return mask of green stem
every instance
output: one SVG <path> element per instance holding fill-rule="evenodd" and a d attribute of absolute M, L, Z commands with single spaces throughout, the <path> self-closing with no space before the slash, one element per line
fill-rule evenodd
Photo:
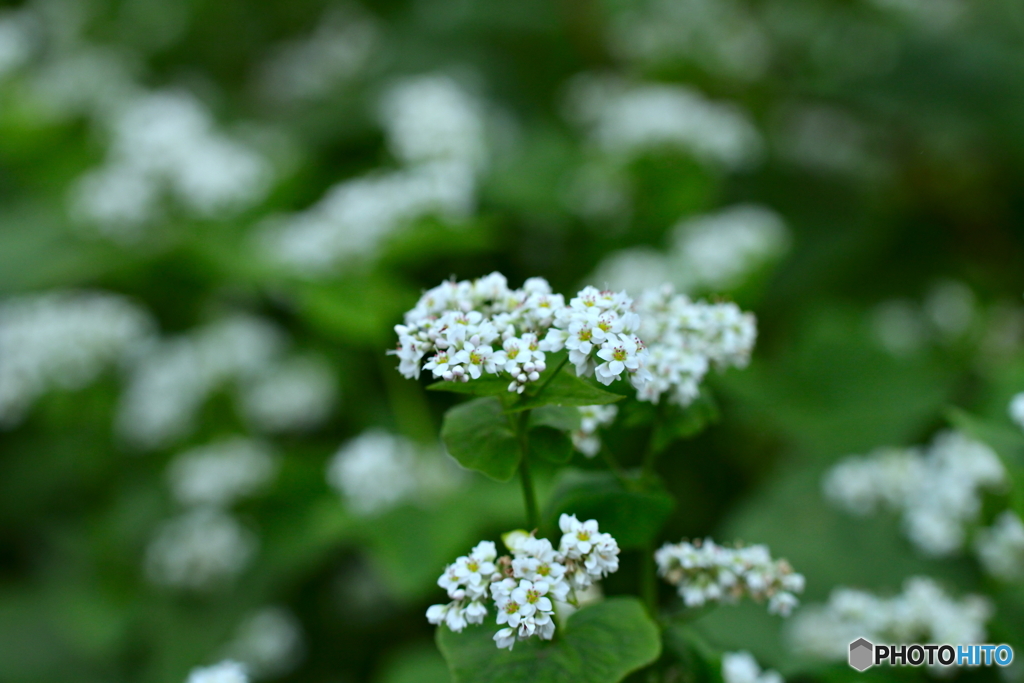
<path fill-rule="evenodd" d="M 658 454 L 655 445 L 657 430 L 659 425 L 663 419 L 664 413 L 664 401 L 657 405 L 655 418 L 651 430 L 644 454 L 642 464 L 642 479 L 649 481 L 655 477 L 655 466 Z"/>
<path fill-rule="evenodd" d="M 568 362 L 568 356 L 564 356 L 549 377 L 546 378 L 537 391 L 533 396 L 539 396 L 551 382 L 561 371 Z"/>
<path fill-rule="evenodd" d="M 641 551 L 642 555 L 641 562 L 641 584 L 640 588 L 641 596 L 648 610 L 649 614 L 652 618 L 657 619 L 657 579 L 653 555 L 653 545 L 649 542 L 644 545 Z"/>
<path fill-rule="evenodd" d="M 527 428 L 530 411 L 526 410 L 519 413 L 517 417 L 509 417 L 513 422 L 513 426 L 521 452 L 519 471 L 526 513 L 527 530 L 536 530 L 539 526 L 539 513 L 529 465 L 529 446 Z"/>

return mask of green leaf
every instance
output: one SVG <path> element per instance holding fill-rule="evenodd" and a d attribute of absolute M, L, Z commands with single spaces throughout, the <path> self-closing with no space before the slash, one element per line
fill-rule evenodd
<path fill-rule="evenodd" d="M 564 431 L 572 431 L 580 428 L 581 420 L 579 411 L 576 407 L 544 406 L 531 412 L 529 422 L 531 427 L 545 426 Z"/>
<path fill-rule="evenodd" d="M 438 646 L 446 660 L 455 683 L 618 683 L 630 673 L 655 661 L 660 654 L 661 644 L 657 626 L 651 621 L 641 603 L 635 598 L 620 597 L 610 599 L 584 608 L 572 615 L 564 628 L 556 632 L 556 641 L 544 642 L 533 639 L 517 643 L 512 651 L 497 648 L 492 638 L 495 630 L 492 626 L 472 626 L 457 635 L 444 627 L 437 630 Z"/>
<path fill-rule="evenodd" d="M 500 401 L 493 397 L 481 397 L 453 407 L 445 414 L 441 435 L 448 451 L 463 467 L 480 472 L 498 481 L 509 481 L 515 473 L 521 456 L 516 439 Z"/>
<path fill-rule="evenodd" d="M 692 437 L 698 434 L 709 425 L 719 420 L 719 411 L 716 403 L 705 387 L 698 398 L 683 410 L 675 406 L 667 406 L 655 424 L 652 444 L 655 452 L 660 452 L 676 441 Z"/>
<path fill-rule="evenodd" d="M 666 652 L 676 659 L 682 671 L 688 672 L 687 679 L 695 683 L 722 683 L 721 666 L 721 656 L 709 646 L 705 640 L 691 628 L 687 626 L 676 625 L 666 629 L 663 635 Z"/>
<path fill-rule="evenodd" d="M 532 396 L 525 396 L 510 406 L 510 412 L 514 412 L 552 405 L 557 406 L 581 406 L 609 404 L 621 400 L 623 396 L 601 389 L 576 376 L 571 369 L 566 367 L 556 374 L 538 395 Z"/>
<path fill-rule="evenodd" d="M 506 376 L 487 376 L 465 382 L 453 382 L 441 381 L 433 383 L 427 386 L 428 390 L 449 392 L 479 396 L 501 396 L 509 393 L 508 387 L 512 380 Z"/>
<path fill-rule="evenodd" d="M 565 432 L 549 427 L 543 426 L 529 430 L 530 451 L 556 464 L 564 464 L 571 460 L 573 453 L 572 439 Z"/>
<path fill-rule="evenodd" d="M 628 488 L 613 475 L 607 471 L 587 472 L 570 469 L 563 474 L 550 497 L 544 518 L 550 530 L 556 529 L 558 517 L 563 513 L 574 514 L 581 519 L 596 519 L 602 531 L 612 534 L 623 549 L 641 548 L 654 539 L 675 507 L 675 500 L 664 490 L 653 488 L 644 489 L 637 483 Z"/>

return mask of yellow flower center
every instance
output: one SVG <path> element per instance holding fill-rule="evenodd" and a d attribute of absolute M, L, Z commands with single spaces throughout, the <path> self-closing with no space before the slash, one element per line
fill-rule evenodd
<path fill-rule="evenodd" d="M 618 361 L 624 361 L 627 356 L 626 350 L 620 347 L 615 349 L 613 353 L 613 358 Z"/>
<path fill-rule="evenodd" d="M 472 572 L 477 572 L 479 568 L 479 564 L 475 561 L 471 561 L 467 563 L 467 568 Z"/>
<path fill-rule="evenodd" d="M 577 534 L 577 539 L 581 541 L 589 541 L 590 537 L 588 532 L 584 530 L 580 530 Z"/>
<path fill-rule="evenodd" d="M 511 601 L 507 602 L 504 609 L 507 614 L 512 614 L 518 611 L 519 607 L 519 604 L 515 602 L 510 600 Z"/>
<path fill-rule="evenodd" d="M 527 601 L 532 604 L 536 603 L 539 599 L 540 595 L 538 591 L 534 589 L 530 589 L 532 590 L 527 591 Z"/>
<path fill-rule="evenodd" d="M 584 328 L 579 331 L 578 338 L 581 341 L 589 341 L 592 337 L 592 331 L 588 328 Z"/>

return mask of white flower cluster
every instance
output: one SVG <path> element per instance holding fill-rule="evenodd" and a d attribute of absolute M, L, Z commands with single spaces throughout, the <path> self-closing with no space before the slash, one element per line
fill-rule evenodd
<path fill-rule="evenodd" d="M 734 0 L 655 0 L 651 2 L 634 4 L 612 25 L 611 46 L 616 53 L 645 65 L 671 63 L 681 58 L 695 63 L 713 74 L 748 81 L 761 77 L 770 62 L 771 50 L 767 33 L 745 5 Z"/>
<path fill-rule="evenodd" d="M 649 355 L 647 366 L 653 379 L 638 390 L 638 399 L 658 403 L 662 395 L 668 394 L 668 401 L 686 407 L 700 394 L 700 385 L 710 368 L 746 367 L 758 333 L 753 313 L 745 313 L 734 303 L 692 302 L 686 295 L 676 293 L 671 285 L 644 291 L 638 299 L 637 309 L 641 317 L 640 335 L 647 342 Z"/>
<path fill-rule="evenodd" d="M 50 388 L 78 389 L 93 381 L 104 367 L 121 360 L 130 350 L 147 338 L 153 327 L 151 318 L 144 310 L 120 296 L 101 292 L 52 291 L 46 293 L 19 295 L 0 301 L 0 427 L 11 427 L 20 422 L 33 403 Z"/>
<path fill-rule="evenodd" d="M 332 370 L 325 360 L 315 357 L 283 357 L 286 339 L 283 333 L 267 320 L 235 313 L 175 338 L 156 340 L 138 349 L 130 365 L 128 385 L 121 398 L 116 421 L 118 432 L 128 443 L 141 448 L 162 447 L 190 433 L 200 410 L 211 393 L 232 382 L 236 384 L 239 406 L 254 429 L 266 432 L 310 429 L 328 416 L 336 394 Z"/>
<path fill-rule="evenodd" d="M 422 370 L 429 370 L 435 378 L 451 381 L 466 381 L 503 373 L 511 380 L 508 391 L 522 393 L 527 383 L 537 381 L 546 367 L 546 353 L 566 349 L 579 377 L 593 374 L 606 386 L 624 374 L 638 387 L 647 381 L 646 349 L 635 333 L 640 321 L 627 294 L 584 288 L 566 305 L 562 296 L 553 292 L 544 278 L 529 278 L 521 289 L 510 289 L 504 276 L 496 272 L 474 281 L 446 282 L 425 293 L 414 308 L 405 315 L 404 323 L 394 328 L 400 339 L 395 353 L 400 361 L 399 370 L 406 378 L 418 378 Z"/>
<path fill-rule="evenodd" d="M 905 582 L 903 593 L 889 598 L 882 598 L 865 591 L 847 588 L 835 588 L 826 605 L 812 605 L 802 609 L 789 625 L 787 638 L 793 650 L 806 656 L 830 660 L 846 660 L 850 642 L 862 637 L 874 642 L 919 643 L 972 643 L 985 642 L 985 623 L 993 613 L 992 605 L 983 597 L 970 596 L 957 600 L 948 596 L 933 579 L 926 577 L 912 577 Z"/>
<path fill-rule="evenodd" d="M 272 100 L 287 103 L 317 99 L 326 95 L 337 85 L 356 76 L 367 64 L 378 42 L 379 29 L 375 21 L 351 4 L 327 12 L 311 34 L 270 48 L 270 55 L 259 72 L 259 90 Z"/>
<path fill-rule="evenodd" d="M 767 598 L 769 613 L 787 616 L 798 603 L 795 593 L 803 593 L 805 582 L 803 575 L 795 572 L 786 560 L 773 560 L 767 547 L 761 544 L 734 548 L 717 545 L 710 539 L 674 544 L 666 544 L 654 553 L 659 573 L 669 584 L 676 586 L 687 607 L 699 607 L 709 602 L 734 602 L 745 595 L 759 601 Z"/>
<path fill-rule="evenodd" d="M 34 16 L 28 11 L 8 11 L 0 12 L 0 80 L 4 77 L 18 69 L 29 61 L 38 41 L 38 29 Z"/>
<path fill-rule="evenodd" d="M 838 463 L 826 474 L 823 485 L 826 498 L 851 514 L 864 515 L 881 508 L 901 512 L 905 532 L 912 543 L 924 553 L 934 556 L 948 555 L 963 547 L 967 525 L 977 520 L 981 507 L 981 491 L 1005 484 L 1006 472 L 998 457 L 989 447 L 958 432 L 945 432 L 936 436 L 927 451 L 883 449 L 865 457 L 852 456 Z"/>
<path fill-rule="evenodd" d="M 780 215 L 767 207 L 754 204 L 738 204 L 716 212 L 683 219 L 674 227 L 665 253 L 644 247 L 631 248 L 612 253 L 599 264 L 591 279 L 635 294 L 646 288 L 671 283 L 688 292 L 703 290 L 731 290 L 744 283 L 750 274 L 783 256 L 790 244 L 789 232 Z"/>
<path fill-rule="evenodd" d="M 122 396 L 116 421 L 119 433 L 133 445 L 150 448 L 161 446 L 188 434 L 198 411 L 209 394 L 230 379 L 253 376 L 274 361 L 283 348 L 284 340 L 278 329 L 266 321 L 249 316 L 235 315 L 212 323 L 178 338 L 156 341 L 140 350 L 131 367 L 128 385 Z"/>
<path fill-rule="evenodd" d="M 991 527 L 979 530 L 975 538 L 974 545 L 975 552 L 985 570 L 991 575 L 1005 581 L 1015 581 L 1024 578 L 1024 523 L 1018 515 L 1008 510 L 1000 514 Z"/>
<path fill-rule="evenodd" d="M 760 159 L 764 148 L 761 136 L 747 114 L 734 105 L 709 101 L 697 91 L 678 85 L 650 84 L 631 85 L 612 78 L 591 76 L 577 77 L 570 92 L 569 113 L 589 130 L 590 136 L 597 148 L 614 158 L 628 159 L 644 153 L 670 147 L 683 148 L 701 160 L 730 168 L 749 167 Z"/>
<path fill-rule="evenodd" d="M 1024 429 L 1024 392 L 1020 392 L 1012 397 L 1008 407 L 1008 411 L 1009 415 L 1015 424 Z"/>
<path fill-rule="evenodd" d="M 327 272 L 343 261 L 371 257 L 389 235 L 416 219 L 435 214 L 455 223 L 473 213 L 478 175 L 485 156 L 484 123 L 480 105 L 450 77 L 435 74 L 400 82 L 384 95 L 381 111 L 388 145 L 403 166 L 398 170 L 347 180 L 333 186 L 321 200 L 303 212 L 271 219 L 258 234 L 265 257 L 310 277 Z"/>
<path fill-rule="evenodd" d="M 337 400 L 337 387 L 334 380 L 334 370 L 324 358 L 313 355 L 304 355 L 285 359 L 264 369 L 254 376 L 248 377 L 240 388 L 239 400 L 248 424 L 259 432 L 274 433 L 309 430 L 323 423 L 329 416 Z"/>
<path fill-rule="evenodd" d="M 236 576 L 246 567 L 256 551 L 258 544 L 257 538 L 230 515 L 211 507 L 198 507 L 164 524 L 148 547 L 145 560 L 147 575 L 155 584 L 194 590 L 208 590 Z"/>
<path fill-rule="evenodd" d="M 361 434 L 341 447 L 328 464 L 327 482 L 342 496 L 351 510 L 357 515 L 371 515 L 382 512 L 416 496 L 432 496 L 444 493 L 458 485 L 460 472 L 448 456 L 442 457 L 438 452 L 424 452 L 411 441 L 378 429 L 371 429 Z"/>
<path fill-rule="evenodd" d="M 141 227 L 158 215 L 161 195 L 167 191 L 198 217 L 216 218 L 249 207 L 261 200 L 269 189 L 273 174 L 270 163 L 254 150 L 217 132 L 210 114 L 202 104 L 191 95 L 180 92 L 157 92 L 141 95 L 127 103 L 111 123 L 111 148 L 106 163 L 82 177 L 72 191 L 71 212 L 109 237 L 124 240 L 136 238 Z"/>
<path fill-rule="evenodd" d="M 254 678 L 276 678 L 294 669 L 304 653 L 303 636 L 299 623 L 293 614 L 282 607 L 268 606 L 260 609 L 246 617 L 239 626 L 232 639 L 225 649 L 226 656 L 232 660 L 241 662 Z"/>
<path fill-rule="evenodd" d="M 601 441 L 597 433 L 598 429 L 602 426 L 610 424 L 614 421 L 618 413 L 618 407 L 613 404 L 610 405 L 602 405 L 582 406 L 578 408 L 581 420 L 580 428 L 572 432 L 571 437 L 574 448 L 588 457 L 595 457 L 601 448 Z"/>
<path fill-rule="evenodd" d="M 875 337 L 880 346 L 893 356 L 902 357 L 915 353 L 935 342 L 951 343 L 963 338 L 980 318 L 976 295 L 968 285 L 954 280 L 945 280 L 933 283 L 922 302 L 904 298 L 885 301 L 876 305 L 871 313 L 870 323 Z"/>
<path fill-rule="evenodd" d="M 168 466 L 167 475 L 172 493 L 179 504 L 186 506 L 207 505 L 217 507 L 228 507 L 236 501 L 257 491 L 275 475 L 276 462 L 268 445 L 262 442 L 239 437 L 234 437 L 191 449 L 176 456 Z"/>
<path fill-rule="evenodd" d="M 597 581 L 618 569 L 619 546 L 611 535 L 600 532 L 596 520 L 581 522 L 573 515 L 562 514 L 559 521 L 562 536 L 557 551 L 548 539 L 541 539 L 522 531 L 507 534 L 504 541 L 513 555 L 498 558 L 494 543 L 486 541 L 479 543 L 468 556 L 461 557 L 447 567 L 437 583 L 446 590 L 452 602 L 430 606 L 426 615 L 431 624 L 447 624 L 452 631 L 459 632 L 469 624 L 482 624 L 487 614 L 487 598 L 493 598 L 497 614 L 496 623 L 501 627 L 494 636 L 497 647 L 512 649 L 516 641 L 536 636 L 549 641 L 555 632 L 555 603 L 576 603 L 576 593 L 585 591 Z"/>
<path fill-rule="evenodd" d="M 226 660 L 217 664 L 207 667 L 193 669 L 190 673 L 186 683 L 249 683 L 250 679 L 245 668 L 241 663 L 230 660 Z"/>
<path fill-rule="evenodd" d="M 739 652 L 727 652 L 722 654 L 722 676 L 724 683 L 783 683 L 783 678 L 778 672 L 771 670 L 763 671 L 751 653 L 744 651 Z"/>

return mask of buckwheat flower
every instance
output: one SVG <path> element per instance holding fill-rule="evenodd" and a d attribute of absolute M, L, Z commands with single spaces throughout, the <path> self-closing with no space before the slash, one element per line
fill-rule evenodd
<path fill-rule="evenodd" d="M 164 524 L 148 547 L 145 558 L 147 575 L 155 583 L 175 588 L 198 590 L 208 590 L 235 577 L 246 567 L 256 551 L 258 540 L 232 517 L 224 513 L 207 508 L 198 508 Z"/>
<path fill-rule="evenodd" d="M 605 385 L 609 385 L 621 376 L 624 371 L 634 374 L 641 370 L 641 358 L 640 353 L 645 347 L 638 337 L 621 334 L 607 339 L 596 353 L 597 357 L 606 362 L 596 365 L 595 372 L 598 381 Z"/>
<path fill-rule="evenodd" d="M 190 506 L 207 505 L 218 507 L 228 507 L 236 501 L 257 491 L 275 475 L 276 462 L 267 443 L 236 437 L 193 448 L 176 456 L 169 466 L 167 474 L 174 497 L 183 505 Z"/>
<path fill-rule="evenodd" d="M 212 666 L 192 669 L 186 683 L 249 683 L 250 680 L 245 667 L 241 663 L 230 660 L 226 660 Z"/>
<path fill-rule="evenodd" d="M 105 368 L 125 359 L 151 336 L 153 323 L 148 313 L 121 296 L 99 292 L 53 291 L 44 293 L 19 295 L 0 301 L 0 427 L 11 427 L 19 423 L 36 400 L 52 389 L 79 389 L 94 381 Z"/>
<path fill-rule="evenodd" d="M 39 26 L 33 13 L 25 10 L 16 12 L 8 10 L 0 14 L 0 79 L 20 68 L 29 61 L 38 41 Z"/>
<path fill-rule="evenodd" d="M 261 608 L 248 616 L 240 623 L 232 639 L 224 650 L 225 654 L 233 660 L 244 663 L 246 669 L 256 678 L 270 678 L 283 675 L 293 670 L 302 658 L 304 649 L 302 630 L 295 616 L 282 607 L 270 606 Z"/>
<path fill-rule="evenodd" d="M 592 145 L 613 159 L 626 160 L 650 151 L 676 148 L 688 151 L 701 161 L 730 168 L 747 168 L 759 161 L 763 152 L 763 142 L 748 114 L 732 104 L 712 102 L 695 90 L 677 85 L 653 84 L 631 84 L 614 79 L 587 74 L 576 78 L 571 85 L 569 96 L 569 114 L 588 131 Z"/>
<path fill-rule="evenodd" d="M 680 267 L 691 280 L 691 287 L 700 287 L 715 290 L 730 290 L 741 284 L 749 274 L 781 257 L 789 247 L 790 239 L 785 223 L 777 213 L 763 205 L 741 204 L 724 209 L 716 213 L 684 219 L 673 230 L 674 242 L 670 251 L 679 259 Z"/>
<path fill-rule="evenodd" d="M 609 534 L 600 532 L 596 520 L 581 522 L 573 515 L 563 514 L 559 517 L 559 527 L 563 533 L 559 546 L 559 554 L 565 557 L 568 571 L 568 580 L 573 589 L 582 589 L 587 587 L 594 581 L 618 570 L 618 555 L 620 550 L 614 538 Z"/>
<path fill-rule="evenodd" d="M 514 556 L 511 563 L 512 574 L 515 578 L 545 582 L 553 600 L 564 602 L 568 599 L 571 587 L 567 580 L 567 569 L 560 556 L 548 539 L 538 539 L 530 535 L 513 550 Z M 507 584 L 495 589 L 496 583 L 492 588 L 492 595 L 496 590 L 501 591 L 508 589 Z M 494 598 L 498 599 L 497 593 Z"/>
<path fill-rule="evenodd" d="M 768 609 L 770 613 L 788 616 L 797 603 L 795 593 L 803 592 L 805 583 L 802 575 L 795 573 L 785 560 L 773 560 L 766 546 L 760 545 L 732 548 L 717 545 L 710 538 L 692 543 L 666 544 L 654 553 L 659 575 L 669 583 L 676 586 L 687 607 L 698 607 L 710 602 L 734 602 L 745 595 L 759 601 L 768 598 Z"/>
<path fill-rule="evenodd" d="M 755 658 L 748 652 L 727 652 L 722 654 L 722 676 L 724 683 L 783 683 L 783 678 L 779 673 L 769 670 L 762 671 Z"/>
<path fill-rule="evenodd" d="M 865 591 L 841 587 L 833 590 L 826 604 L 807 606 L 789 623 L 785 637 L 794 652 L 817 659 L 846 661 L 849 643 L 862 637 L 874 642 L 906 642 L 967 643 L 986 642 L 985 623 L 993 615 L 993 606 L 987 599 L 977 596 L 968 596 L 959 599 L 949 596 L 933 579 L 926 577 L 913 577 L 905 580 L 902 593 L 891 597 L 880 597 Z"/>
<path fill-rule="evenodd" d="M 581 420 L 580 428 L 572 432 L 571 437 L 575 448 L 588 457 L 593 457 L 600 451 L 601 441 L 597 433 L 598 429 L 613 422 L 618 413 L 618 407 L 612 404 L 606 405 L 582 406 L 578 408 Z"/>
<path fill-rule="evenodd" d="M 900 513 L 903 529 L 911 543 L 924 553 L 933 556 L 947 556 L 963 547 L 969 525 L 976 521 L 981 512 L 981 491 L 996 489 L 1006 484 L 1006 472 L 999 458 L 989 447 L 958 432 L 939 433 L 926 451 L 878 451 L 864 458 L 852 457 L 841 461 L 826 474 L 823 484 L 826 497 L 838 506 L 855 514 L 865 514 L 881 507 Z"/>
<path fill-rule="evenodd" d="M 140 347 L 127 364 L 129 377 L 127 386 L 120 399 L 115 426 L 121 437 L 131 445 L 142 448 L 155 448 L 167 445 L 189 434 L 195 426 L 196 417 L 209 395 L 218 388 L 230 382 L 245 381 L 258 375 L 279 358 L 284 347 L 284 336 L 275 326 L 264 320 L 246 315 L 236 314 L 193 330 L 188 334 L 164 340 L 155 340 Z"/>
<path fill-rule="evenodd" d="M 308 431 L 320 425 L 328 418 L 338 399 L 338 393 L 333 367 L 321 356 L 298 356 L 285 359 L 248 379 L 239 387 L 239 400 L 248 424 L 257 431 L 267 433 L 296 432 Z"/>
<path fill-rule="evenodd" d="M 1011 418 L 1017 425 L 1024 429 L 1024 391 L 1013 396 L 1008 407 L 1008 411 Z"/>
<path fill-rule="evenodd" d="M 746 367 L 756 340 L 756 321 L 752 314 L 743 312 L 734 303 L 718 303 L 694 302 L 682 294 L 677 294 L 670 284 L 658 288 L 646 290 L 639 297 L 637 307 L 641 320 L 639 334 L 647 346 L 646 370 L 650 379 L 638 388 L 637 399 L 658 403 L 666 393 L 670 402 L 685 407 L 699 396 L 700 386 L 710 368 Z"/>
<path fill-rule="evenodd" d="M 991 527 L 979 530 L 975 538 L 974 547 L 977 556 L 984 569 L 992 576 L 1005 581 L 1014 581 L 1024 577 L 1024 523 L 1014 512 L 1007 510 L 999 515 Z"/>
<path fill-rule="evenodd" d="M 460 480 L 459 471 L 450 458 L 432 450 L 422 450 L 409 440 L 378 429 L 370 429 L 344 444 L 328 463 L 327 482 L 340 494 L 351 511 L 356 515 L 371 516 L 383 512 L 411 499 L 430 499 L 444 495 L 456 487 Z"/>

